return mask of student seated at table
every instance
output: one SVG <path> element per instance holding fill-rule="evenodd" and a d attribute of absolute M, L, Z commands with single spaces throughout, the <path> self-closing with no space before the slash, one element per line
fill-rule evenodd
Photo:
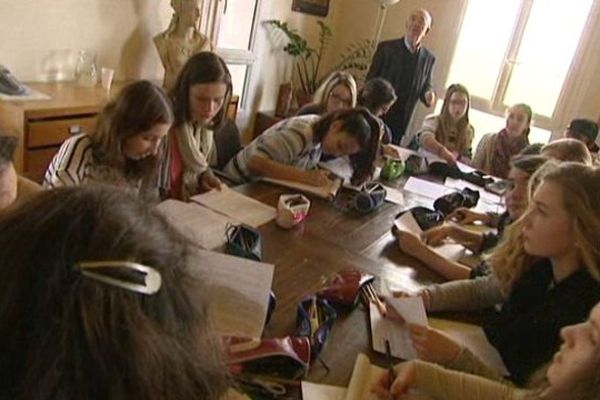
<path fill-rule="evenodd" d="M 330 171 L 315 169 L 323 154 L 335 157 L 350 155 L 351 163 L 354 171 L 352 181 L 357 184 L 364 182 L 372 175 L 379 145 L 380 125 L 376 118 L 367 110 L 363 108 L 336 111 L 322 116 L 311 115 L 295 117 L 282 121 L 270 128 L 245 147 L 225 168 L 226 173 L 240 183 L 251 181 L 263 177 L 295 181 L 309 185 L 322 186 L 330 183 Z"/>
<path fill-rule="evenodd" d="M 592 165 L 592 157 L 588 149 L 583 142 L 572 138 L 563 138 L 551 142 L 543 146 L 541 150 L 541 154 L 549 158 L 555 159 L 559 161 L 569 161 L 582 163 L 588 165 Z"/>
<path fill-rule="evenodd" d="M 471 157 L 471 147 L 474 134 L 474 129 L 469 122 L 470 95 L 466 87 L 460 84 L 453 84 L 447 89 L 440 115 L 431 115 L 425 118 L 423 125 L 418 133 L 416 138 L 418 146 L 434 154 L 443 159 L 450 164 L 454 164 L 457 161 L 469 161 Z"/>
<path fill-rule="evenodd" d="M 18 175 L 15 170 L 13 163 L 13 155 L 17 146 L 18 138 L 13 136 L 0 135 L 0 212 L 9 208 L 9 207 L 18 205 L 28 198 L 42 190 L 40 185 L 24 177 Z"/>
<path fill-rule="evenodd" d="M 327 113 L 344 109 L 357 107 L 357 88 L 355 79 L 350 73 L 343 71 L 336 71 L 331 74 L 321 85 L 316 91 L 312 102 L 304 105 L 296 113 L 297 116 L 310 114 L 323 115 Z"/>
<path fill-rule="evenodd" d="M 489 270 L 486 262 L 479 264 L 476 268 L 472 269 L 460 263 L 446 259 L 427 246 L 440 246 L 448 237 L 462 245 L 477 255 L 495 248 L 506 227 L 521 217 L 527 208 L 528 204 L 528 186 L 531 176 L 548 160 L 540 156 L 521 156 L 513 159 L 508 177 L 510 184 L 505 194 L 506 212 L 500 215 L 489 213 L 482 214 L 465 208 L 461 208 L 456 210 L 448 216 L 448 220 L 463 223 L 472 223 L 479 220 L 489 226 L 497 228 L 497 233 L 487 233 L 477 232 L 463 228 L 454 223 L 446 223 L 423 232 L 421 239 L 407 232 L 394 231 L 401 249 L 406 253 L 420 260 L 428 267 L 436 271 L 449 280 L 464 279 L 487 274 Z"/>
<path fill-rule="evenodd" d="M 502 241 L 488 259 L 493 273 L 485 277 L 430 286 L 420 292 L 427 311 L 460 310 L 481 310 L 500 303 L 500 310 L 492 312 L 483 325 L 488 341 L 498 350 L 510 374 L 509 378 L 518 385 L 525 385 L 535 371 L 550 361 L 560 344 L 559 332 L 562 327 L 582 322 L 600 298 L 600 244 L 597 239 L 600 226 L 600 170 L 577 163 L 565 163 L 558 165 L 548 162 L 532 179 L 541 178 L 540 183 L 523 216 L 507 228 Z M 420 359 L 435 362 L 451 368 L 484 376 L 498 378 L 498 374 L 480 361 L 469 351 L 439 331 L 428 327 L 410 325 L 411 335 Z"/>
<path fill-rule="evenodd" d="M 218 163 L 218 150 L 215 143 L 215 132 L 225 124 L 227 108 L 232 96 L 232 83 L 230 71 L 222 58 L 212 52 L 201 52 L 194 55 L 187 61 L 179 75 L 171 92 L 174 106 L 175 121 L 165 144 L 164 158 L 161 163 L 160 184 L 163 197 L 186 199 L 193 195 L 215 188 L 220 188 L 222 183 L 212 170 Z"/>
<path fill-rule="evenodd" d="M 358 97 L 358 105 L 366 108 L 375 116 L 381 119 L 388 111 L 395 102 L 397 98 L 394 88 L 388 81 L 382 78 L 373 78 L 366 82 L 362 89 L 360 91 Z M 384 133 L 380 141 L 384 144 L 390 144 L 392 136 L 390 128 L 382 120 L 382 125 L 384 128 Z"/>
<path fill-rule="evenodd" d="M 506 178 L 510 169 L 510 161 L 512 157 L 520 153 L 525 147 L 529 145 L 529 135 L 532 116 L 532 108 L 526 104 L 520 103 L 508 108 L 506 115 L 506 124 L 504 128 L 497 133 L 489 133 L 484 135 L 481 139 L 478 145 L 473 159 L 472 166 L 491 175 L 502 178 Z"/>
<path fill-rule="evenodd" d="M 161 88 L 148 81 L 141 80 L 131 84 L 124 88 L 113 101 L 109 102 L 99 114 L 94 132 L 81 134 L 71 137 L 64 142 L 52 160 L 46 172 L 43 185 L 46 189 L 64 186 L 74 186 L 92 182 L 101 182 L 126 187 L 138 192 L 141 197 L 157 198 L 156 176 L 161 141 L 166 135 L 173 120 L 173 115 L 169 99 Z"/>
<path fill-rule="evenodd" d="M 228 386 L 227 372 L 221 358 L 218 339 L 208 326 L 206 305 L 202 301 L 192 304 L 184 288 L 191 278 L 186 269 L 186 259 L 189 249 L 188 242 L 156 212 L 130 194 L 112 187 L 95 186 L 60 188 L 43 192 L 20 207 L 0 215 L 0 305 L 0 353 L 0 399 L 62 399 L 66 400 L 153 399 L 218 399 Z M 145 271 L 136 270 L 132 263 L 142 265 Z"/>
<path fill-rule="evenodd" d="M 396 378 L 389 387 L 389 373 L 383 373 L 372 390 L 383 399 L 399 399 L 411 389 L 416 389 L 432 398 L 443 400 L 528 400 L 596 400 L 600 398 L 600 336 L 600 304 L 597 304 L 592 310 L 587 320 L 561 329 L 560 334 L 562 345 L 555 353 L 549 366 L 545 372 L 545 381 L 529 389 L 518 388 L 505 380 L 493 380 L 455 370 L 447 369 L 432 363 L 416 360 L 400 364 L 395 367 Z"/>
<path fill-rule="evenodd" d="M 572 138 L 580 141 L 587 147 L 595 161 L 598 157 L 598 153 L 599 149 L 596 143 L 599 129 L 597 123 L 589 119 L 576 118 L 572 120 L 564 133 L 564 138 Z"/>

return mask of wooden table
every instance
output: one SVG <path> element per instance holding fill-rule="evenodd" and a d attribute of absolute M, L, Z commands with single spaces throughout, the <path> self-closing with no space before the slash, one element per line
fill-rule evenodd
<path fill-rule="evenodd" d="M 395 282 L 428 284 L 442 281 L 440 277 L 400 251 L 390 231 L 395 215 L 402 210 L 423 203 L 425 199 L 406 194 L 406 205 L 401 206 L 387 202 L 377 210 L 369 214 L 347 212 L 334 208 L 332 202 L 312 197 L 309 218 L 299 226 L 291 230 L 280 229 L 273 221 L 260 227 L 264 245 L 263 254 L 264 261 L 275 265 L 273 289 L 277 297 L 277 305 L 271 325 L 265 331 L 265 335 L 276 337 L 293 334 L 295 327 L 296 307 L 303 297 L 314 293 L 321 285 L 324 277 L 328 277 L 345 268 L 354 267 Z M 360 307 L 346 315 L 341 315 L 335 323 L 320 358 L 331 368 L 329 374 L 318 361 L 312 366 L 307 380 L 345 386 L 349 381 L 357 354 L 364 351 L 375 363 L 383 363 L 383 357 L 371 350 L 368 317 L 367 313 Z M 275 207 L 280 195 L 291 190 L 265 183 L 253 183 L 236 188 L 241 192 Z"/>

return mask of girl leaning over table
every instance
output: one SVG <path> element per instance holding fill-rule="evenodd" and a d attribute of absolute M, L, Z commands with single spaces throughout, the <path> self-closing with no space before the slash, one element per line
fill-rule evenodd
<path fill-rule="evenodd" d="M 527 389 L 518 388 L 506 381 L 488 379 L 483 377 L 442 367 L 432 363 L 418 360 L 399 364 L 395 369 L 395 378 L 390 387 L 390 378 L 388 373 L 382 374 L 376 385 L 371 389 L 384 399 L 399 398 L 413 388 L 435 399 L 454 400 L 544 400 L 600 400 L 600 375 L 597 371 L 600 367 L 600 302 L 592 310 L 586 321 L 561 329 L 562 346 L 554 355 L 542 381 L 535 387 Z"/>
<path fill-rule="evenodd" d="M 504 238 L 489 259 L 493 274 L 482 278 L 450 282 L 425 288 L 420 294 L 428 311 L 451 311 L 480 310 L 499 304 L 499 309 L 486 319 L 483 326 L 488 340 L 500 353 L 509 373 L 509 379 L 517 385 L 527 385 L 536 371 L 548 363 L 560 345 L 559 333 L 561 328 L 583 321 L 600 298 L 600 245 L 597 240 L 597 234 L 600 230 L 600 211 L 596 206 L 600 201 L 600 170 L 577 163 L 547 164 L 532 177 L 541 180 L 523 216 L 507 229 Z M 426 327 L 411 325 L 410 330 L 419 358 L 451 368 L 498 380 L 501 376 L 483 363 L 470 352 L 439 331 Z"/>
<path fill-rule="evenodd" d="M 330 183 L 329 171 L 315 169 L 323 154 L 337 157 L 349 155 L 353 171 L 352 182 L 358 184 L 364 182 L 372 175 L 379 146 L 380 125 L 376 118 L 365 108 L 356 108 L 336 111 L 323 116 L 311 115 L 295 117 L 282 121 L 270 128 L 240 151 L 227 165 L 224 171 L 239 183 L 247 182 L 264 177 L 294 181 L 315 186 L 324 186 Z"/>
<path fill-rule="evenodd" d="M 170 102 L 163 90 L 150 82 L 142 80 L 133 83 L 124 88 L 113 101 L 109 102 L 99 114 L 95 130 L 91 133 L 85 133 L 73 136 L 65 141 L 53 158 L 45 174 L 43 186 L 49 188 L 80 185 L 99 182 L 128 188 L 136 192 L 142 197 L 150 199 L 159 199 L 156 181 L 161 141 L 167 134 L 173 120 L 173 115 Z"/>

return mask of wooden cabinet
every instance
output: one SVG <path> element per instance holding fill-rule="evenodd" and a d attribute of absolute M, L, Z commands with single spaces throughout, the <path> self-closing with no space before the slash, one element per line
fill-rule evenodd
<path fill-rule="evenodd" d="M 110 97 L 115 95 L 129 82 L 115 82 L 112 87 L 110 95 L 99 86 L 93 87 L 82 87 L 73 82 L 64 82 L 60 83 L 28 83 L 30 87 L 49 96 L 50 100 L 20 101 L 0 101 L 0 133 L 12 135 L 19 137 L 19 144 L 15 156 L 15 166 L 18 172 L 37 182 L 41 182 L 46 169 L 52 158 L 64 140 L 75 134 L 93 131 L 97 114 Z M 227 112 L 229 118 L 235 120 L 238 103 L 238 97 L 234 96 Z"/>

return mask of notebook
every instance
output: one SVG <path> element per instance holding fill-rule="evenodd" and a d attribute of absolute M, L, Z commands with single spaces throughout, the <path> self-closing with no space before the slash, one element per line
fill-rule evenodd
<path fill-rule="evenodd" d="M 206 193 L 191 197 L 192 201 L 223 215 L 242 222 L 255 228 L 268 222 L 276 217 L 276 209 L 273 207 L 235 191 L 223 185 L 221 190 L 214 189 Z"/>
<path fill-rule="evenodd" d="M 305 184 L 299 182 L 287 180 L 274 179 L 270 178 L 263 178 L 264 181 L 289 188 L 297 190 L 302 192 L 307 193 L 326 199 L 333 199 L 342 185 L 342 179 L 336 179 L 330 180 L 330 184 L 323 186 L 317 186 Z"/>
<path fill-rule="evenodd" d="M 376 395 L 371 392 L 371 389 L 386 371 L 385 369 L 372 364 L 365 354 L 360 353 L 357 357 L 349 384 L 347 388 L 321 384 L 302 381 L 302 398 L 306 400 L 380 400 Z M 406 400 L 426 400 L 431 398 L 422 394 L 412 392 L 401 397 Z"/>

